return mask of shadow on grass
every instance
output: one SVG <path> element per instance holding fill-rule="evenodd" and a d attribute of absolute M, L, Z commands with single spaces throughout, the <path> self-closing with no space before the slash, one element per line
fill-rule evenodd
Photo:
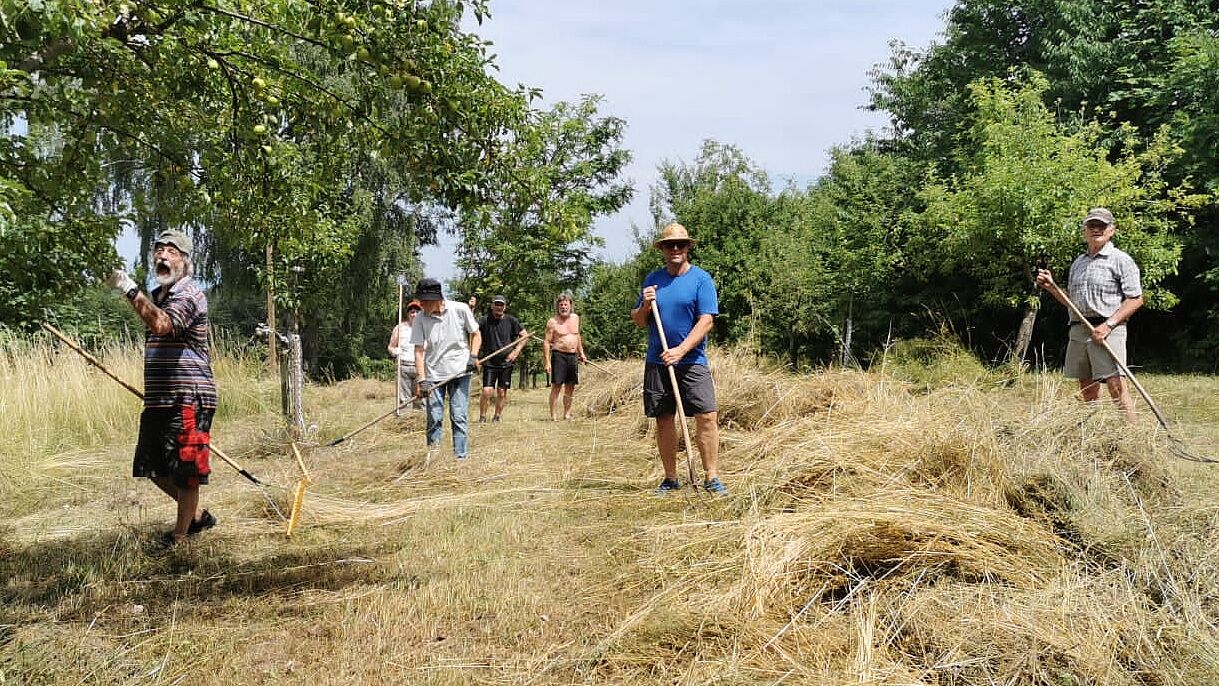
<path fill-rule="evenodd" d="M 176 602 L 199 605 L 221 603 L 230 599 L 258 599 L 263 602 L 315 590 L 335 592 L 354 585 L 375 584 L 407 589 L 421 586 L 423 579 L 382 564 L 378 556 L 388 552 L 389 543 L 347 540 L 302 548 L 286 542 L 268 546 L 268 536 L 240 539 L 204 535 L 185 546 L 166 551 L 156 549 L 155 536 L 130 528 L 88 536 L 9 547 L 0 559 L 0 604 L 8 618 L 0 621 L 35 621 L 51 610 L 59 620 L 88 619 L 116 603 L 140 603 L 150 610 Z"/>

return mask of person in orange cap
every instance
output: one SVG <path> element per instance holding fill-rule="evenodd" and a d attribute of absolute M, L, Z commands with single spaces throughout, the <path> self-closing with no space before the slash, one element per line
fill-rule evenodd
<path fill-rule="evenodd" d="M 418 381 L 418 373 L 415 365 L 414 346 L 411 342 L 411 332 L 414 319 L 422 307 L 418 300 L 413 300 L 406 306 L 405 319 L 394 328 L 388 344 L 388 352 L 398 360 L 398 397 L 402 399 L 411 398 L 411 409 L 421 409 L 422 405 L 417 393 Z M 399 414 L 402 408 L 398 407 Z"/>

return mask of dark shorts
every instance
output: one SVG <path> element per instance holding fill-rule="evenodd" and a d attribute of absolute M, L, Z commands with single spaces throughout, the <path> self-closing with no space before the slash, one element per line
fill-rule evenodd
<path fill-rule="evenodd" d="M 578 354 L 555 351 L 551 351 L 551 365 L 552 369 L 551 380 L 551 385 L 577 385 L 579 381 L 579 359 Z"/>
<path fill-rule="evenodd" d="M 511 365 L 504 367 L 494 367 L 484 365 L 482 368 L 482 388 L 493 388 L 497 387 L 505 389 L 510 389 L 513 369 Z"/>
<path fill-rule="evenodd" d="M 210 473 L 210 426 L 215 412 L 191 406 L 145 408 L 141 416 L 138 441 L 133 462 L 133 477 L 172 477 L 178 487 L 188 487 L 206 484 Z"/>
<path fill-rule="evenodd" d="M 712 376 L 708 367 L 700 364 L 674 366 L 683 405 L 685 416 L 691 416 L 717 411 L 715 391 Z M 671 391 L 670 378 L 665 366 L 647 363 L 645 367 L 643 390 L 644 412 L 647 417 L 667 416 L 676 414 L 676 400 Z"/>

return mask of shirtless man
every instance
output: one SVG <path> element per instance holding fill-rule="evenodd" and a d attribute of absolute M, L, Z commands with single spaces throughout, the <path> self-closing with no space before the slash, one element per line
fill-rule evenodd
<path fill-rule="evenodd" d="M 563 292 L 555 300 L 556 315 L 547 322 L 545 336 L 543 342 L 543 356 L 546 373 L 551 377 L 551 390 L 549 398 L 550 419 L 557 422 L 556 403 L 561 387 L 564 391 L 563 405 L 565 419 L 571 419 L 572 415 L 571 411 L 575 387 L 578 383 L 578 362 L 587 362 L 579 327 L 579 315 L 572 312 L 572 294 Z"/>

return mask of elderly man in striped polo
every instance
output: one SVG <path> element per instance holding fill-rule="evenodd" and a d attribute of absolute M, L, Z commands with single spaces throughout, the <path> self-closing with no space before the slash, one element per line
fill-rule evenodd
<path fill-rule="evenodd" d="M 1144 304 L 1139 268 L 1131 256 L 1115 247 L 1111 242 L 1116 230 L 1115 216 L 1107 208 L 1095 208 L 1088 213 L 1082 223 L 1082 232 L 1088 251 L 1075 259 L 1069 270 L 1066 293 L 1054 286 L 1051 271 L 1044 269 L 1038 270 L 1037 283 L 1066 306 L 1068 297 L 1094 328 L 1090 335 L 1081 321 L 1071 321 L 1064 371 L 1066 376 L 1078 379 L 1083 398 L 1087 402 L 1097 401 L 1102 382 L 1130 421 L 1134 419 L 1134 404 L 1122 372 L 1101 344 L 1106 341 L 1122 363 L 1126 364 L 1127 320 Z"/>
<path fill-rule="evenodd" d="M 210 362 L 208 339 L 208 302 L 203 291 L 192 278 L 192 240 L 182 231 L 166 230 L 155 239 L 154 274 L 159 286 L 146 296 L 126 273 L 116 269 L 108 283 L 126 297 L 147 328 L 144 373 L 144 405 L 133 465 L 133 476 L 148 478 L 178 504 L 174 529 L 161 537 L 160 542 L 169 548 L 216 524 L 216 518 L 200 506 L 199 487 L 209 481 L 210 427 L 217 405 L 217 393 Z"/>

